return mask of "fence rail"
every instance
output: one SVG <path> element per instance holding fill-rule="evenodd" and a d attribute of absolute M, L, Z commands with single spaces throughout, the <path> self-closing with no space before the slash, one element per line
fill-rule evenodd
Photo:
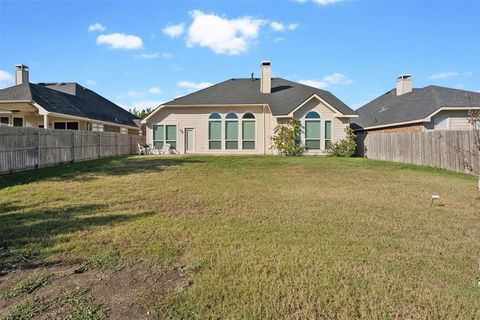
<path fill-rule="evenodd" d="M 367 134 L 359 133 L 357 141 L 357 155 L 366 157 L 371 159 L 392 161 L 433 166 L 459 172 L 480 174 L 480 153 L 475 143 L 473 131 L 428 131 L 426 132 L 390 133 Z"/>
<path fill-rule="evenodd" d="M 0 126 L 0 174 L 17 171 L 22 171 L 40 167 L 50 166 L 62 163 L 90 160 L 105 157 L 136 154 L 138 150 L 138 144 L 145 144 L 145 137 L 125 134 L 105 132 L 97 132 L 66 130 L 49 130 L 32 128 L 14 127 L 5 127 Z"/>

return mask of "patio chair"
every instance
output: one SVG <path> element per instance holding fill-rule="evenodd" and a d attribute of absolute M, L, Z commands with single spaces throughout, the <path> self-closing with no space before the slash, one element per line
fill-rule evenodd
<path fill-rule="evenodd" d="M 142 145 L 138 144 L 137 143 L 138 149 L 138 154 L 141 155 L 147 155 L 148 152 L 146 147 Z"/>

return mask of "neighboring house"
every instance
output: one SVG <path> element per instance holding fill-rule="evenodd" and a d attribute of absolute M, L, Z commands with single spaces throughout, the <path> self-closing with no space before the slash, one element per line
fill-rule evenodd
<path fill-rule="evenodd" d="M 277 125 L 287 123 L 291 118 L 302 122 L 301 142 L 307 146 L 307 154 L 323 154 L 331 144 L 345 137 L 345 128 L 350 125 L 350 119 L 358 116 L 353 110 L 329 92 L 280 78 L 271 78 L 271 63 L 265 60 L 261 65 L 261 78 L 239 78 L 231 79 L 163 104 L 141 122 L 146 124 L 146 142 L 161 149 L 167 142 L 180 153 L 231 154 L 272 154 L 277 152 L 272 149 L 272 136 Z"/>
<path fill-rule="evenodd" d="M 472 130 L 472 125 L 469 121 L 469 111 L 473 109 L 480 109 L 480 93 L 431 85 L 423 88 L 412 88 L 411 75 L 400 75 L 397 79 L 396 87 L 358 109 L 359 118 L 352 124 L 352 128 L 357 131 L 365 131 L 370 134 L 392 132 L 415 132 L 431 130 Z"/>
<path fill-rule="evenodd" d="M 40 128 L 63 129 L 94 131 L 117 132 L 127 134 L 139 134 L 139 118 L 98 94 L 76 83 L 42 83 L 34 84 L 29 82 L 29 74 L 28 67 L 24 65 L 17 65 L 15 79 L 17 85 L 0 90 L 0 125 Z"/>

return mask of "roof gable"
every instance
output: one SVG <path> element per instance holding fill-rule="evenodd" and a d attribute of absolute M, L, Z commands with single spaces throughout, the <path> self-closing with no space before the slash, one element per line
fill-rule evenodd
<path fill-rule="evenodd" d="M 480 93 L 431 85 L 423 88 L 413 89 L 412 92 L 397 96 L 395 88 L 380 96 L 358 109 L 359 118 L 355 122 L 355 126 L 365 128 L 386 126 L 399 123 L 412 122 L 416 121 L 420 122 L 443 107 L 454 108 L 468 108 L 480 106 Z"/>

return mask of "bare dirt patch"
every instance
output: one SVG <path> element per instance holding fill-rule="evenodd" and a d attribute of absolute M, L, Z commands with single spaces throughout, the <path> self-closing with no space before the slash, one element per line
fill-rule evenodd
<path fill-rule="evenodd" d="M 27 309 L 27 304 L 32 310 L 22 315 L 21 319 L 63 319 L 78 313 L 98 314 L 92 319 L 100 319 L 104 318 L 113 319 L 161 319 L 160 315 L 151 312 L 159 302 L 171 292 L 177 290 L 181 290 L 188 285 L 188 277 L 182 268 L 174 268 L 164 271 L 155 271 L 141 263 L 136 265 L 114 270 L 109 269 L 105 270 L 92 269 L 84 271 L 81 265 L 57 265 L 33 269 L 23 269 L 11 270 L 0 277 L 0 292 L 8 292 L 21 281 L 30 277 L 48 276 L 52 280 L 47 284 L 36 289 L 32 292 L 10 297 L 0 298 L 0 319 L 9 319 L 8 316 L 18 309 Z"/>

